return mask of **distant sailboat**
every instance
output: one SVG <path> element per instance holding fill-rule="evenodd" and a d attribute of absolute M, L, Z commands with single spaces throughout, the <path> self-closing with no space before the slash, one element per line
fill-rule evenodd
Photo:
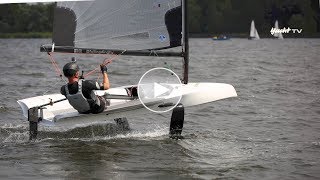
<path fill-rule="evenodd" d="M 274 33 L 273 36 L 278 39 L 284 39 L 282 33 L 278 32 L 280 33 Z M 274 27 L 275 29 L 279 29 L 278 21 L 276 19 Z"/>
<path fill-rule="evenodd" d="M 250 35 L 248 39 L 251 40 L 253 40 L 260 39 L 259 35 L 255 27 L 255 24 L 253 20 L 252 19 L 250 31 Z"/>
<path fill-rule="evenodd" d="M 212 40 L 217 41 L 226 40 L 230 40 L 230 37 L 229 37 L 225 35 L 218 35 L 220 36 L 216 36 L 212 37 Z"/>

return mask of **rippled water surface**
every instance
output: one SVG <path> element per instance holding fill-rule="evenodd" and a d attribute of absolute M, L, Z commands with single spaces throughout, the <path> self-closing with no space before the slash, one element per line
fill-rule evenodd
<path fill-rule="evenodd" d="M 190 82 L 216 82 L 232 84 L 237 89 L 238 97 L 186 109 L 185 121 L 182 140 L 172 140 L 167 136 L 171 113 L 157 114 L 149 112 L 127 117 L 133 130 L 127 134 L 112 136 L 100 130 L 108 128 L 91 126 L 68 130 L 40 127 L 40 138 L 34 142 L 28 142 L 28 124 L 22 114 L 16 100 L 34 96 L 59 92 L 59 87 L 64 83 L 57 76 L 46 54 L 39 52 L 39 45 L 51 42 L 47 39 L 37 40 L 16 39 L 12 40 L 0 39 L 0 173 L 0 179 L 58 179 L 62 178 L 133 179 L 212 179 L 218 178 L 227 179 L 320 179 L 320 39 L 286 39 L 282 41 L 270 39 L 262 39 L 258 41 L 251 41 L 244 39 L 237 39 L 216 42 L 209 39 L 190 39 Z M 109 67 L 109 76 L 113 87 L 129 84 L 137 84 L 142 74 L 151 68 L 170 66 L 172 70 L 181 75 L 181 60 L 172 58 L 159 58 L 119 56 Z M 108 56 L 78 56 L 78 62 L 83 70 L 90 71 Z M 72 56 L 53 54 L 61 68 Z M 97 80 L 98 74 L 89 77 Z"/>

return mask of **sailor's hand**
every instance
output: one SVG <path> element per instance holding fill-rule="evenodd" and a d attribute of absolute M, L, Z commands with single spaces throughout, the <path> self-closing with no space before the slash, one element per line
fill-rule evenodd
<path fill-rule="evenodd" d="M 107 66 L 103 64 L 100 65 L 101 71 L 102 73 L 107 72 Z"/>

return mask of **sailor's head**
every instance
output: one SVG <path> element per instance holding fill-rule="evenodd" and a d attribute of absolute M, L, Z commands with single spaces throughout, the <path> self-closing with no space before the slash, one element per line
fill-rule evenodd
<path fill-rule="evenodd" d="M 76 76 L 80 75 L 79 74 L 79 66 L 75 63 L 77 62 L 70 62 L 66 64 L 65 64 L 63 68 L 63 72 L 66 77 L 70 78 Z"/>

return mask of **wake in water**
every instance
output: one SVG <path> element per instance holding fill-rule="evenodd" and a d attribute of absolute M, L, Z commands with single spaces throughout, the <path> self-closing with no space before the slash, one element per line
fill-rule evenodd
<path fill-rule="evenodd" d="M 121 122 L 115 123 L 104 123 L 94 124 L 87 126 L 82 126 L 76 127 L 72 129 L 66 129 L 68 130 L 39 126 L 38 135 L 36 141 L 55 140 L 69 140 L 67 139 L 86 141 L 96 141 L 114 139 L 139 138 L 137 139 L 152 138 L 168 135 L 168 128 L 166 125 L 165 127 L 161 126 L 147 127 L 148 130 L 134 130 L 130 128 L 128 124 Z M 10 124 L 6 124 L 0 127 L 0 143 L 24 143 L 29 141 L 29 127 L 27 124 L 17 125 Z"/>
<path fill-rule="evenodd" d="M 7 124 L 5 124 L 0 127 L 0 142 L 6 143 L 7 142 L 26 142 L 29 138 L 28 128 L 27 126 L 23 124 L 19 125 Z"/>

